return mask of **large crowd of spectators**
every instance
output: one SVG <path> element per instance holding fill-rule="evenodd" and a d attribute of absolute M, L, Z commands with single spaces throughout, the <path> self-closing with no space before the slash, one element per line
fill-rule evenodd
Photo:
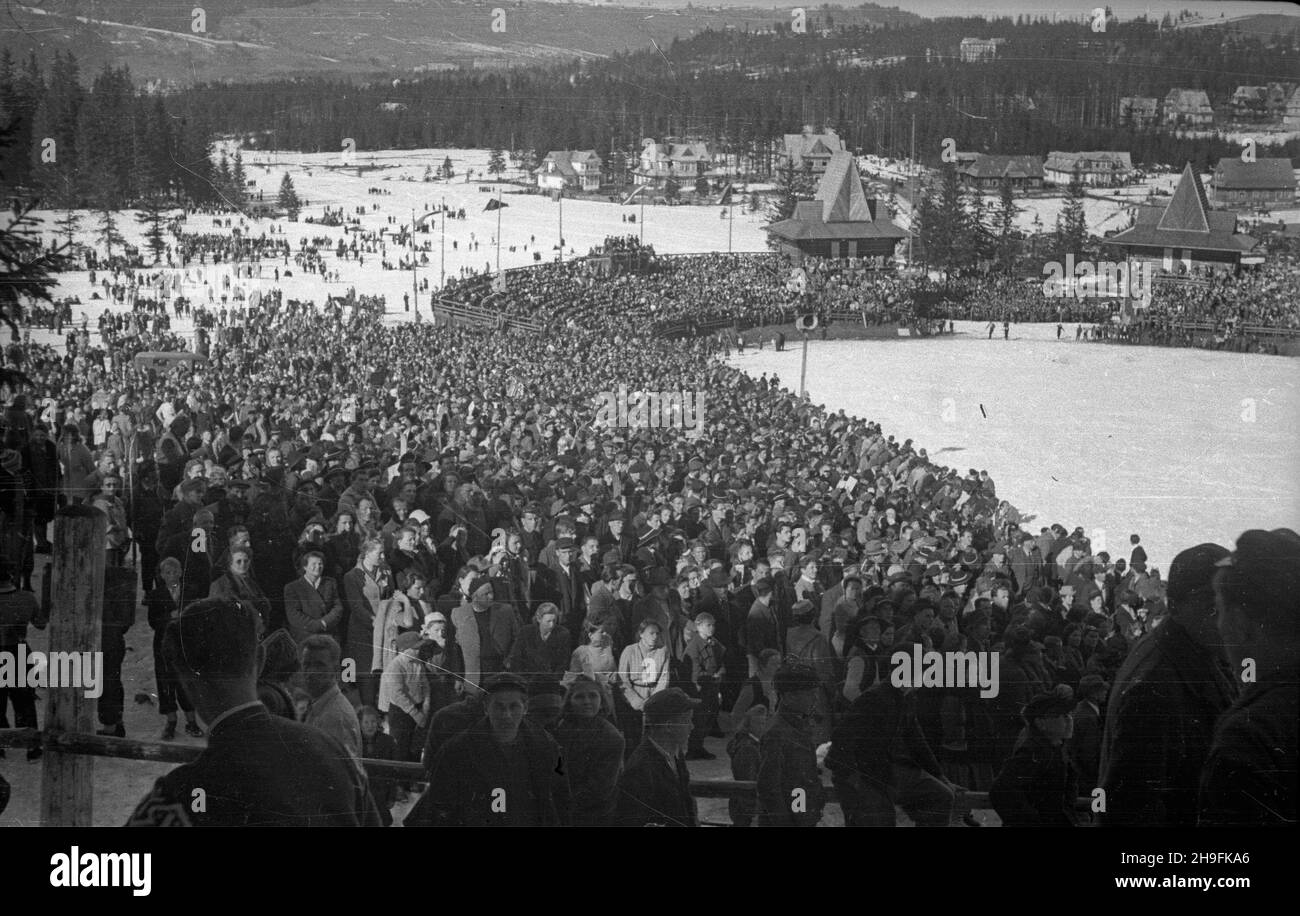
<path fill-rule="evenodd" d="M 82 332 L 28 360 L 32 385 L 7 407 L 0 485 L 4 569 L 26 590 L 58 505 L 85 503 L 109 516 L 104 642 L 109 685 L 97 708 L 105 734 L 124 734 L 121 670 L 125 635 L 141 602 L 148 606 L 164 738 L 202 731 L 164 637 L 184 606 L 210 597 L 252 608 L 268 660 L 257 689 L 267 708 L 320 727 L 353 753 L 424 762 L 428 787 L 407 823 L 695 823 L 694 806 L 679 793 L 686 760 L 713 757 L 704 741 L 725 736 L 735 775 L 758 785 L 730 808 L 735 824 L 816 824 L 825 804 L 819 767 L 829 767 L 848 824 L 894 823 L 895 805 L 921 824 L 959 822 L 961 789 L 990 790 L 1004 823 L 1073 823 L 1075 794 L 1118 779 L 1134 806 L 1167 792 L 1174 776 L 1142 755 L 1142 730 L 1103 752 L 1125 668 L 1164 632 L 1209 645 L 1187 616 L 1201 612 L 1215 565 L 1176 563 L 1170 580 L 1148 564 L 1136 534 L 1127 557 L 1093 548 L 1081 519 L 1031 527 L 982 470 L 949 467 L 870 421 L 819 409 L 769 378 L 754 379 L 727 365 L 714 338 L 664 341 L 654 331 L 663 320 L 779 312 L 790 295 L 768 257 L 704 255 L 602 280 L 579 263 L 516 273 L 498 307 L 547 320 L 544 333 L 382 323 L 383 301 L 364 296 L 314 306 L 267 297 L 260 309 L 210 318 L 217 331 L 208 360 L 159 372 L 132 364 L 133 353 L 169 344 L 164 311 L 142 309 L 101 321 L 98 355 Z M 907 691 L 891 679 L 893 651 L 999 652 L 1000 690 L 990 699 L 972 685 Z M 619 390 L 704 393 L 703 432 L 666 423 L 615 427 L 596 421 L 600 393 Z M 899 309 L 903 280 L 870 272 L 851 277 L 815 271 L 811 280 L 841 301 Z M 1194 775 L 1178 770 L 1179 809 L 1163 822 L 1196 822 L 1196 780 L 1212 752 L 1210 726 L 1241 690 L 1230 677 L 1194 740 Z M 1295 814 L 1294 794 L 1252 803 L 1218 782 L 1203 813 L 1255 823 Z M 490 800 L 493 771 L 525 789 L 531 803 L 498 812 Z M 447 296 L 475 302 L 487 293 L 478 280 L 452 283 Z M 377 782 L 382 814 L 409 786 Z M 30 706 L 14 703 L 19 725 L 32 724 Z"/>

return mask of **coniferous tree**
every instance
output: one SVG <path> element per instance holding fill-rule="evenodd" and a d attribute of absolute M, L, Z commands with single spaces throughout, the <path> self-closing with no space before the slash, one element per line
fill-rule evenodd
<path fill-rule="evenodd" d="M 284 210 L 290 219 L 296 219 L 301 208 L 301 204 L 289 173 L 285 172 L 278 193 L 278 206 Z"/>
<path fill-rule="evenodd" d="M 454 176 L 454 172 L 451 160 L 449 156 L 446 156 L 440 169 L 440 177 L 446 181 L 450 181 Z"/>
<path fill-rule="evenodd" d="M 0 225 L 0 320 L 17 340 L 28 302 L 52 302 L 51 291 L 55 282 L 51 274 L 68 268 L 67 258 L 63 247 L 50 251 L 42 251 L 41 239 L 31 212 L 38 204 L 34 201 L 15 209 L 11 218 Z M 29 381 L 23 371 L 24 353 L 22 349 L 9 347 L 0 352 L 0 388 L 11 394 Z M 16 161 L 5 156 L 17 145 L 17 132 L 11 123 L 0 124 L 0 161 Z M 0 171 L 0 187 L 7 182 L 7 175 Z"/>
<path fill-rule="evenodd" d="M 124 246 L 125 239 L 119 230 L 114 209 L 105 206 L 100 209 L 99 224 L 96 236 L 100 243 L 104 245 L 107 259 L 111 260 L 114 246 Z"/>
<path fill-rule="evenodd" d="M 487 170 L 490 175 L 498 176 L 504 173 L 506 169 L 506 165 L 502 149 L 497 148 L 490 149 Z"/>
<path fill-rule="evenodd" d="M 1073 253 L 1077 259 L 1084 259 L 1087 255 L 1085 250 L 1087 235 L 1083 204 L 1084 198 L 1084 188 L 1076 175 L 1069 185 L 1066 199 L 1057 218 L 1053 241 L 1053 247 L 1059 259 L 1063 259 L 1068 254 Z"/>
<path fill-rule="evenodd" d="M 993 231 L 995 242 L 995 258 L 1001 271 L 1008 273 L 1013 271 L 1015 263 L 1018 234 L 1015 226 L 1016 218 L 1020 210 L 1015 200 L 1013 188 L 1009 179 L 1003 178 L 999 191 L 999 201 L 993 217 Z"/>
<path fill-rule="evenodd" d="M 144 235 L 146 248 L 154 254 L 153 264 L 157 264 L 167 247 L 163 223 L 167 206 L 166 201 L 156 194 L 142 199 L 139 203 L 140 210 L 135 217 L 137 223 L 145 228 Z"/>
<path fill-rule="evenodd" d="M 54 222 L 56 226 L 65 239 L 65 245 L 70 253 L 74 249 L 75 235 L 82 221 L 82 216 L 78 210 L 70 207 L 64 211 L 64 215 Z"/>

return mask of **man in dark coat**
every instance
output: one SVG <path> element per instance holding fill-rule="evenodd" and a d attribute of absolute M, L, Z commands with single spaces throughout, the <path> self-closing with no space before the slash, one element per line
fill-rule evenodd
<path fill-rule="evenodd" d="M 27 496 L 27 507 L 33 518 L 37 552 L 49 552 L 51 545 L 46 532 L 57 508 L 57 497 L 62 480 L 62 472 L 55 444 L 50 440 L 44 423 L 33 424 L 30 441 L 23 447 L 23 463 L 31 472 L 31 484 Z"/>
<path fill-rule="evenodd" d="M 628 759 L 618 785 L 618 795 L 613 823 L 618 826 L 696 826 L 698 822 L 697 806 L 689 791 L 689 775 L 684 758 L 693 724 L 694 711 L 700 702 L 689 697 L 679 688 L 669 688 L 651 696 L 643 706 L 644 730 L 641 742 Z"/>
<path fill-rule="evenodd" d="M 1062 827 L 1075 826 L 1073 803 L 1077 790 L 1077 782 L 1064 749 L 1071 733 L 1071 701 L 1055 693 L 1037 695 L 1025 706 L 1023 714 L 1026 725 L 1012 754 L 995 780 L 989 794 L 990 803 L 1005 826 Z"/>
<path fill-rule="evenodd" d="M 1214 581 L 1219 611 L 1218 626 L 1232 661 L 1243 679 L 1249 670 L 1254 676 L 1235 703 L 1221 716 L 1204 770 L 1199 799 L 1199 823 L 1218 826 L 1296 826 L 1300 712 L 1297 687 L 1300 682 L 1300 536 L 1288 528 L 1271 531 L 1249 530 L 1238 539 L 1235 552 L 1223 561 Z"/>
<path fill-rule="evenodd" d="M 946 779 L 917 719 L 915 688 L 897 688 L 886 677 L 861 694 L 839 720 L 832 735 L 831 751 L 827 760 L 848 826 L 896 826 L 895 805 L 901 806 L 918 826 L 945 826 L 949 823 L 955 796 L 954 786 Z"/>
<path fill-rule="evenodd" d="M 1106 792 L 1106 808 L 1101 817 L 1101 826 L 1191 826 L 1196 823 L 1198 789 L 1217 718 L 1230 707 L 1238 689 L 1221 649 L 1212 584 L 1216 563 L 1229 554 L 1223 546 L 1206 543 L 1180 552 L 1170 567 L 1168 595 L 1169 619 L 1134 646 L 1117 673 L 1109 699 L 1101 749 L 1099 784 Z"/>
<path fill-rule="evenodd" d="M 224 599 L 207 599 L 187 605 L 164 636 L 164 653 L 209 731 L 208 743 L 197 761 L 179 767 L 158 780 L 130 817 L 128 826 L 379 826 L 380 820 L 364 774 L 337 741 L 314 728 L 270 713 L 257 699 L 257 675 L 262 661 L 257 639 L 258 618 L 255 609 Z M 206 805 L 195 806 L 200 790 Z"/>
<path fill-rule="evenodd" d="M 490 676 L 484 684 L 486 717 L 466 731 L 448 740 L 433 762 L 427 791 L 403 822 L 408 826 L 553 826 L 559 823 L 555 799 L 564 779 L 560 750 L 554 739 L 542 729 L 524 720 L 528 702 L 528 687 L 522 679 L 508 672 Z"/>
<path fill-rule="evenodd" d="M 807 665 L 790 663 L 782 666 L 773 677 L 778 699 L 778 712 L 760 741 L 760 763 L 757 781 L 759 824 L 763 826 L 816 826 L 821 819 L 825 795 L 816 759 L 816 741 L 812 718 L 822 696 L 823 684 L 816 671 Z M 803 619 L 810 622 L 816 610 L 811 602 L 800 602 Z"/>
<path fill-rule="evenodd" d="M 1102 720 L 1101 707 L 1110 688 L 1098 674 L 1088 674 L 1081 678 L 1078 687 L 1079 699 L 1073 710 L 1073 734 L 1070 744 L 1070 754 L 1084 789 L 1089 791 L 1096 785 L 1100 758 Z"/>

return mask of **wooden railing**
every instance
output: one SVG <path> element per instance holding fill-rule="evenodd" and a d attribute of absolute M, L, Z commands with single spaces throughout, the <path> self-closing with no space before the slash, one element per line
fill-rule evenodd
<path fill-rule="evenodd" d="M 95 734 L 41 732 L 29 729 L 0 729 L 0 748 L 25 748 L 38 746 L 61 754 L 136 760 L 158 763 L 186 764 L 195 762 L 203 752 L 203 748 L 192 745 L 103 736 Z M 692 778 L 689 785 L 691 796 L 701 799 L 754 798 L 757 784 L 752 781 Z M 421 763 L 364 758 L 360 762 L 370 778 L 385 778 L 414 783 L 423 783 L 428 773 Z M 973 810 L 991 810 L 987 792 L 967 791 L 956 796 L 954 808 L 958 816 Z M 1090 810 L 1090 799 L 1081 797 L 1076 800 L 1076 812 L 1085 813 Z M 836 795 L 834 786 L 825 782 L 826 797 L 834 802 Z"/>
<path fill-rule="evenodd" d="M 546 327 L 541 321 L 520 316 L 499 312 L 476 305 L 455 302 L 447 299 L 438 298 L 433 301 L 433 312 L 436 320 L 456 324 L 469 324 L 474 326 L 500 329 L 513 328 L 525 329 L 538 334 Z"/>

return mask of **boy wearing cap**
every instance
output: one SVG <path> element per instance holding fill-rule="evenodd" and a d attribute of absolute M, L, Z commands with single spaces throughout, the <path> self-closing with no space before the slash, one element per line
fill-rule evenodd
<path fill-rule="evenodd" d="M 698 824 L 697 806 L 689 790 L 689 774 L 683 756 L 689 741 L 695 711 L 699 704 L 678 688 L 669 688 L 649 697 L 643 708 L 643 737 L 628 759 L 618 785 L 618 799 L 614 821 L 617 826 L 673 826 L 692 827 Z"/>
<path fill-rule="evenodd" d="M 525 720 L 529 699 L 527 683 L 509 672 L 489 676 L 483 684 L 483 717 L 466 731 L 447 740 L 432 763 L 428 789 L 403 823 L 410 826 L 553 826 L 560 823 L 555 801 L 559 781 L 565 780 L 559 746 L 544 730 Z"/>

